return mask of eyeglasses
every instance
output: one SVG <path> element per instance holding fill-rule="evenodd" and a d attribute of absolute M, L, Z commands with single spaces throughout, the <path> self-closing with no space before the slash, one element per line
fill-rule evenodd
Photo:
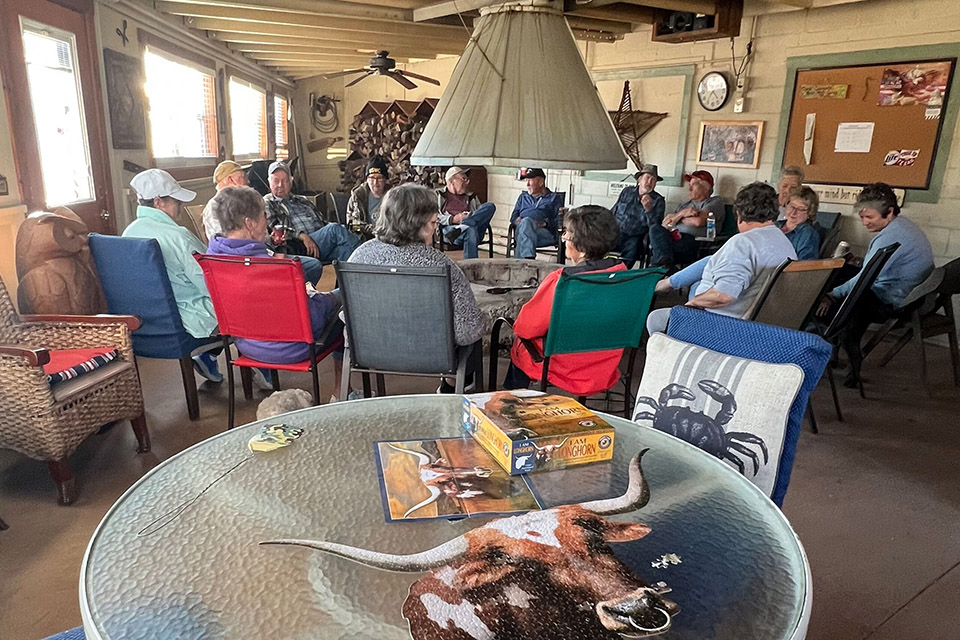
<path fill-rule="evenodd" d="M 565 229 L 562 232 L 560 237 L 562 241 L 567 242 L 572 242 L 573 238 L 573 235 L 571 231 Z"/>
<path fill-rule="evenodd" d="M 792 211 L 804 213 L 808 213 L 810 211 L 809 207 L 799 207 L 795 205 L 791 204 L 787 206 L 787 211 Z"/>

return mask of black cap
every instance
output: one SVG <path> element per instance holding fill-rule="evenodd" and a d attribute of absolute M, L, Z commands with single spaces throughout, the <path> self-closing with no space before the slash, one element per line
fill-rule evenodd
<path fill-rule="evenodd" d="M 545 178 L 546 176 L 544 171 L 540 168 L 524 168 L 520 170 L 518 177 L 519 180 L 524 180 L 534 178 Z"/>
<path fill-rule="evenodd" d="M 388 177 L 388 173 L 386 161 L 380 156 L 374 156 L 367 163 L 366 175 L 369 177 L 371 175 L 382 175 L 385 179 Z"/>

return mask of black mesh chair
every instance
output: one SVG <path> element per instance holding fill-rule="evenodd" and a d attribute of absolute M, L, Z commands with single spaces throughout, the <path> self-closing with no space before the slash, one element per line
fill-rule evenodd
<path fill-rule="evenodd" d="M 817 214 L 814 226 L 820 237 L 820 248 L 819 257 L 824 258 L 831 255 L 837 244 L 840 231 L 842 227 L 842 217 L 839 212 L 819 211 Z"/>
<path fill-rule="evenodd" d="M 343 225 L 347 225 L 347 204 L 349 200 L 350 194 L 343 192 L 331 192 L 328 194 L 331 202 L 328 212 L 327 222 L 335 222 Z"/>
<path fill-rule="evenodd" d="M 471 361 L 477 391 L 482 391 L 482 372 L 480 343 L 460 348 L 455 341 L 451 279 L 448 267 L 403 267 L 334 262 L 343 299 L 347 339 L 344 356 L 341 398 L 347 397 L 351 372 L 357 371 L 362 373 L 365 398 L 370 396 L 370 373 L 377 374 L 378 395 L 386 395 L 383 373 L 428 377 L 447 375 L 456 376 L 455 393 L 463 393 L 468 366 Z"/>
<path fill-rule="evenodd" d="M 821 332 L 817 326 L 818 332 L 822 337 L 832 344 L 835 350 L 839 345 L 846 330 L 850 324 L 863 301 L 864 295 L 869 292 L 883 268 L 894 252 L 900 247 L 900 243 L 893 243 L 877 251 L 868 263 L 863 266 L 856 283 L 849 294 L 844 298 L 832 320 Z M 827 372 L 838 420 L 843 421 L 840 405 L 832 369 L 828 367 Z M 859 365 L 862 360 L 862 353 L 848 354 L 852 366 L 857 374 L 859 390 L 861 397 L 865 397 L 862 382 L 859 375 Z"/>

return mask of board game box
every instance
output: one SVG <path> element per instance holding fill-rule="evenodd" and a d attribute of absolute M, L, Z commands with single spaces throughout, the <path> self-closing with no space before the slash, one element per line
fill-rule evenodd
<path fill-rule="evenodd" d="M 464 397 L 462 424 L 465 431 L 470 434 L 512 475 L 564 468 L 569 466 L 612 459 L 615 432 L 612 426 L 593 412 L 571 398 L 528 390 L 514 390 L 469 395 Z"/>

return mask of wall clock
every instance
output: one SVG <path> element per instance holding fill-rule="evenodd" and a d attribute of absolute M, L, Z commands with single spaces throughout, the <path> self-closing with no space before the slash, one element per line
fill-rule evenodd
<path fill-rule="evenodd" d="M 725 105 L 729 97 L 729 84 L 726 78 L 722 73 L 713 71 L 703 76 L 698 85 L 697 92 L 698 98 L 701 105 L 706 111 L 717 111 Z"/>

